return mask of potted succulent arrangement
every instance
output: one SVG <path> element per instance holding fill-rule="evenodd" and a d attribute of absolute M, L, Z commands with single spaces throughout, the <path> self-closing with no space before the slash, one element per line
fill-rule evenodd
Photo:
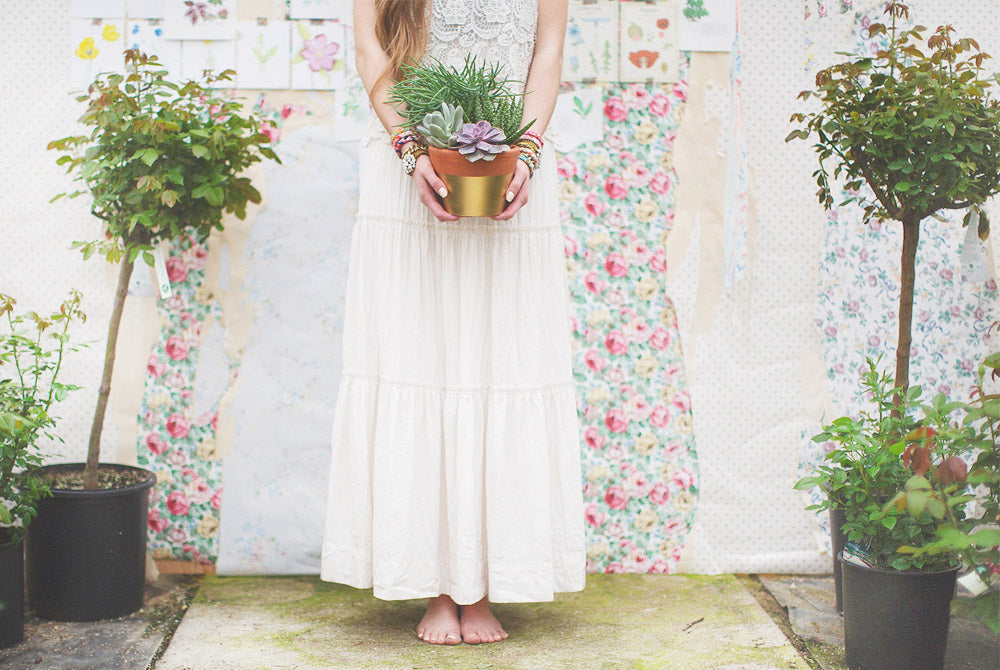
<path fill-rule="evenodd" d="M 426 145 L 432 165 L 449 189 L 443 200 L 446 211 L 457 216 L 493 216 L 500 213 L 506 204 L 505 193 L 515 171 L 517 159 L 525 160 L 533 170 L 537 165 L 541 139 L 525 135 L 534 121 L 521 126 L 524 108 L 522 94 L 514 93 L 510 87 L 511 81 L 504 77 L 500 65 L 480 66 L 472 56 L 466 58 L 463 68 L 449 67 L 437 61 L 401 67 L 403 77 L 391 87 L 388 103 L 393 104 L 404 118 L 404 139 L 414 139 Z"/>
<path fill-rule="evenodd" d="M 94 128 L 89 135 L 67 137 L 49 143 L 49 148 L 64 152 L 57 161 L 84 182 L 86 189 L 55 196 L 89 194 L 93 199 L 90 211 L 104 223 L 100 240 L 74 243 L 87 259 L 96 253 L 119 265 L 118 285 L 109 326 L 105 363 L 91 432 L 86 464 L 51 465 L 42 469 L 54 494 L 41 505 L 26 538 L 28 603 L 41 618 L 83 621 L 117 617 L 140 608 L 143 600 L 149 491 L 155 482 L 154 472 L 140 468 L 99 462 L 101 438 L 124 302 L 135 261 L 140 258 L 152 266 L 155 244 L 191 231 L 202 240 L 214 229 L 222 230 L 223 211 L 245 218 L 247 202 L 260 203 L 260 195 L 241 171 L 264 158 L 278 160 L 261 128 L 264 121 L 252 112 L 241 114 L 242 104 L 211 89 L 232 77 L 232 70 L 206 76 L 204 82 L 174 83 L 157 60 L 134 49 L 125 52 L 126 74 L 101 74 L 77 100 L 87 105 L 79 121 Z"/>
<path fill-rule="evenodd" d="M 0 333 L 0 576 L 0 648 L 14 644 L 24 638 L 24 554 L 21 538 L 36 514 L 36 503 L 49 492 L 47 486 L 34 475 L 42 461 L 39 438 L 60 439 L 51 432 L 55 424 L 52 407 L 77 387 L 59 381 L 64 354 L 71 351 L 69 331 L 71 323 L 86 320 L 80 308 L 81 295 L 73 290 L 57 312 L 45 317 L 33 312 L 14 315 L 15 299 L 0 293 L 0 317 L 4 322 L 4 331 Z"/>
<path fill-rule="evenodd" d="M 898 329 L 894 388 L 886 377 L 865 378 L 869 392 L 885 401 L 887 391 L 893 394 L 892 402 L 879 404 L 879 415 L 860 422 L 845 417 L 832 423 L 815 439 L 839 443 L 815 476 L 800 480 L 798 488 L 821 485 L 829 494 L 824 509 L 840 509 L 846 519 L 842 527 L 847 536 L 875 548 L 875 565 L 865 577 L 893 581 L 902 575 L 919 577 L 949 567 L 952 588 L 958 563 L 955 552 L 928 550 L 900 553 L 898 547 L 928 547 L 943 539 L 938 533 L 942 522 L 925 509 L 907 521 L 902 514 L 881 511 L 910 481 L 914 474 L 900 456 L 933 412 L 918 421 L 913 412 L 929 407 L 919 403 L 919 388 L 909 392 L 909 368 L 916 257 L 921 221 L 943 209 L 969 209 L 964 225 L 978 225 L 981 238 L 988 234 L 989 224 L 981 205 L 1000 190 L 1000 105 L 993 95 L 999 77 L 986 75 L 982 65 L 988 57 L 973 39 L 955 37 L 951 26 L 940 26 L 925 39 L 926 27 L 899 30 L 896 23 L 908 15 L 908 5 L 898 0 L 886 2 L 887 24 L 871 24 L 870 35 L 886 34 L 889 47 L 872 56 L 852 58 L 818 72 L 815 90 L 801 92 L 800 99 L 817 99 L 820 110 L 791 116 L 799 127 L 786 140 L 814 138 L 820 165 L 815 174 L 821 205 L 834 208 L 833 179 L 843 180 L 845 197 L 841 204 L 858 203 L 863 207 L 865 220 L 896 220 L 902 227 Z M 844 612 L 849 666 L 860 665 L 855 623 L 877 603 L 870 590 L 847 588 L 862 570 L 851 569 L 851 578 L 844 572 Z M 880 646 L 897 655 L 871 667 L 933 667 L 944 645 L 910 666 L 901 661 L 914 646 L 887 644 L 891 632 L 900 630 L 899 621 L 888 618 L 870 626 L 868 632 L 880 636 Z M 945 586 L 933 597 L 938 612 L 946 612 L 952 593 Z M 876 382 L 882 390 L 878 395 L 871 386 Z M 956 451 L 961 447 L 952 443 L 947 450 Z M 852 603 L 848 591 L 858 594 Z M 930 407 L 942 405 L 936 398 Z"/>

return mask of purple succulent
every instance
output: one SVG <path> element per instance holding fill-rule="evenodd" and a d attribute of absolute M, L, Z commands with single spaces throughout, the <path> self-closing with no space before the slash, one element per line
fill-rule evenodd
<path fill-rule="evenodd" d="M 479 121 L 475 123 L 464 123 L 456 138 L 458 149 L 470 162 L 481 160 L 492 161 L 496 154 L 503 152 L 507 149 L 506 138 L 502 130 L 494 127 L 487 121 Z"/>

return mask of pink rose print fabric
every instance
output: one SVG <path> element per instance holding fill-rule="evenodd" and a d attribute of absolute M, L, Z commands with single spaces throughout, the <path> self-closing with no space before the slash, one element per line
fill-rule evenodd
<path fill-rule="evenodd" d="M 561 214 L 566 232 L 565 248 L 574 313 L 575 365 L 581 426 L 589 572 L 674 572 L 692 520 L 699 490 L 689 396 L 684 375 L 676 319 L 672 303 L 662 290 L 666 263 L 665 242 L 672 223 L 676 180 L 671 160 L 672 147 L 686 92 L 686 83 L 663 87 L 606 87 L 604 108 L 605 142 L 582 146 L 559 158 Z"/>
<path fill-rule="evenodd" d="M 172 244 L 167 266 L 173 292 L 172 298 L 159 301 L 159 313 L 165 325 L 148 361 L 142 411 L 139 417 L 138 463 L 157 473 L 157 483 L 151 495 L 148 515 L 149 541 L 155 557 L 209 563 L 218 555 L 217 534 L 221 504 L 221 462 L 215 459 L 216 406 L 198 415 L 192 415 L 195 377 L 203 326 L 218 315 L 218 308 L 202 287 L 207 254 L 206 247 L 188 235 Z"/>

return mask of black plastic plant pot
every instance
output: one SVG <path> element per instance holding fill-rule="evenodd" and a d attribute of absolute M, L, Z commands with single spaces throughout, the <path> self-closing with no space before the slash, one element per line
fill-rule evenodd
<path fill-rule="evenodd" d="M 0 648 L 11 646 L 21 641 L 24 636 L 24 557 L 23 546 L 20 542 L 15 544 L 11 541 L 7 529 L 0 528 Z"/>
<path fill-rule="evenodd" d="M 139 468 L 115 464 L 101 464 L 99 468 L 141 473 L 145 476 L 140 483 L 121 488 L 86 490 L 52 489 L 53 496 L 38 500 L 38 514 L 28 528 L 25 543 L 27 578 L 27 599 L 29 607 L 40 618 L 62 621 L 94 621 L 119 617 L 133 612 L 143 606 L 149 494 L 155 480 L 155 473 Z M 83 470 L 83 463 L 46 466 L 38 473 Z"/>
<path fill-rule="evenodd" d="M 863 567 L 841 560 L 842 573 L 846 664 L 852 670 L 939 670 L 943 669 L 950 618 L 950 604 L 954 595 L 958 567 L 949 570 L 930 572 L 904 572 Z"/>
<path fill-rule="evenodd" d="M 838 507 L 832 507 L 829 511 L 829 519 L 833 560 L 833 573 L 835 589 L 835 606 L 838 613 L 843 613 L 842 578 L 841 566 L 838 558 L 846 543 L 846 537 L 842 530 L 842 526 L 846 521 L 846 516 L 844 510 Z"/>

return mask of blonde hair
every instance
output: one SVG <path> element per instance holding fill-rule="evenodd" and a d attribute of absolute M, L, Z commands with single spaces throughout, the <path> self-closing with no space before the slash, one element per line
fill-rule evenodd
<path fill-rule="evenodd" d="M 376 17 L 375 22 L 375 32 L 377 40 L 389 59 L 389 64 L 376 80 L 376 87 L 387 78 L 397 81 L 401 78 L 401 65 L 419 61 L 425 51 L 427 38 L 426 15 L 427 0 L 375 0 Z"/>

